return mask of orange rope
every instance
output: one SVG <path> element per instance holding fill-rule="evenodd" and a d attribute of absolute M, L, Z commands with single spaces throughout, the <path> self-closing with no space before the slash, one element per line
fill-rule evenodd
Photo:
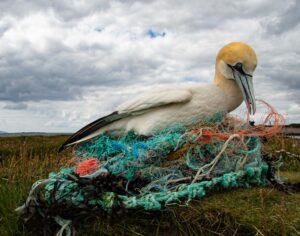
<path fill-rule="evenodd" d="M 202 135 L 198 142 L 203 144 L 210 143 L 214 137 L 216 141 L 227 140 L 231 135 L 236 134 L 242 137 L 247 136 L 261 137 L 265 137 L 272 136 L 278 134 L 281 130 L 284 124 L 284 120 L 283 116 L 276 111 L 271 105 L 266 102 L 262 100 L 257 100 L 268 108 L 268 112 L 266 112 L 266 115 L 263 120 L 264 123 L 253 126 L 248 125 L 244 128 L 240 127 L 239 129 L 233 129 L 233 132 L 222 133 L 211 130 L 214 128 L 199 130 L 192 130 L 189 134 L 195 134 L 199 135 L 202 131 Z M 248 110 L 246 121 L 249 121 L 249 117 L 250 115 Z M 267 124 L 272 123 L 272 126 Z"/>
<path fill-rule="evenodd" d="M 92 173 L 98 169 L 100 165 L 97 159 L 95 158 L 90 158 L 92 159 L 85 160 L 77 164 L 76 168 L 75 169 L 75 173 L 81 176 L 87 175 Z"/>

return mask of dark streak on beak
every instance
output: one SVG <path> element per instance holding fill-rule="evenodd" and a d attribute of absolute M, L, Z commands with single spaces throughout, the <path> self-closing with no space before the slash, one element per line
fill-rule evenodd
<path fill-rule="evenodd" d="M 240 63 L 239 64 L 238 62 L 239 66 L 235 66 L 227 65 L 232 69 L 233 73 L 234 79 L 237 83 L 241 91 L 248 110 L 249 110 L 250 114 L 255 114 L 256 110 L 256 103 L 255 99 L 254 92 L 253 84 L 252 75 L 247 74 L 244 72 Z"/>

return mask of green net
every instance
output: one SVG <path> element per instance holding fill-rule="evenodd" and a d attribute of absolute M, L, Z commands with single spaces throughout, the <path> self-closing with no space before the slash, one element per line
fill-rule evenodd
<path fill-rule="evenodd" d="M 74 167 L 63 168 L 57 173 L 50 173 L 48 179 L 39 181 L 34 184 L 25 204 L 17 210 L 54 220 L 61 228 L 60 233 L 71 233 L 71 219 L 83 213 L 88 214 L 94 213 L 101 214 L 120 209 L 142 208 L 146 210 L 160 210 L 171 204 L 177 203 L 186 204 L 191 200 L 205 196 L 207 192 L 237 187 L 247 187 L 267 184 L 268 165 L 261 158 L 261 141 L 256 137 L 241 137 L 231 132 L 234 128 L 234 123 L 226 122 L 218 114 L 207 122 L 191 129 L 180 125 L 175 125 L 146 137 L 138 135 L 131 131 L 118 138 L 113 138 L 105 133 L 77 147 L 75 151 L 77 158 L 78 165 Z M 83 172 L 79 170 L 83 163 L 94 164 Z M 211 130 L 220 135 L 209 135 Z"/>

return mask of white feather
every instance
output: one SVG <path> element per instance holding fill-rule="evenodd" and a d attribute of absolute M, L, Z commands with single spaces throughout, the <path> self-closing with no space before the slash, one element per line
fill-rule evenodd
<path fill-rule="evenodd" d="M 163 88 L 152 90 L 142 95 L 120 105 L 117 110 L 120 114 L 125 113 L 132 113 L 136 114 L 136 113 L 140 114 L 146 112 L 150 109 L 155 108 L 166 105 L 174 104 L 179 103 L 184 103 L 190 101 L 192 97 L 192 93 L 189 89 L 185 88 L 177 88 Z"/>

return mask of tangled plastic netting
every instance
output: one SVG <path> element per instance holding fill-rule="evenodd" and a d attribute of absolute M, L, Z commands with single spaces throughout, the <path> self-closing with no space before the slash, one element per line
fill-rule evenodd
<path fill-rule="evenodd" d="M 73 167 L 63 168 L 57 173 L 50 173 L 48 179 L 38 181 L 34 184 L 26 202 L 18 211 L 31 215 L 38 215 L 45 218 L 54 220 L 61 228 L 58 234 L 71 234 L 71 219 L 81 214 L 93 212 L 97 214 L 123 209 L 142 208 L 146 210 L 158 210 L 170 204 L 187 202 L 193 199 L 205 196 L 208 191 L 237 187 L 248 187 L 254 185 L 264 185 L 268 183 L 267 176 L 268 166 L 261 156 L 261 144 L 260 137 L 276 134 L 280 128 L 282 118 L 272 107 L 265 103 L 270 109 L 262 124 L 251 127 L 243 125 L 241 121 L 233 118 L 225 118 L 220 114 L 210 117 L 206 121 L 193 127 L 185 127 L 179 124 L 171 126 L 148 137 L 140 136 L 132 131 L 116 139 L 104 134 L 97 137 L 91 141 L 80 145 L 75 151 L 77 164 Z M 265 126 L 271 121 L 273 122 L 273 126 Z"/>

